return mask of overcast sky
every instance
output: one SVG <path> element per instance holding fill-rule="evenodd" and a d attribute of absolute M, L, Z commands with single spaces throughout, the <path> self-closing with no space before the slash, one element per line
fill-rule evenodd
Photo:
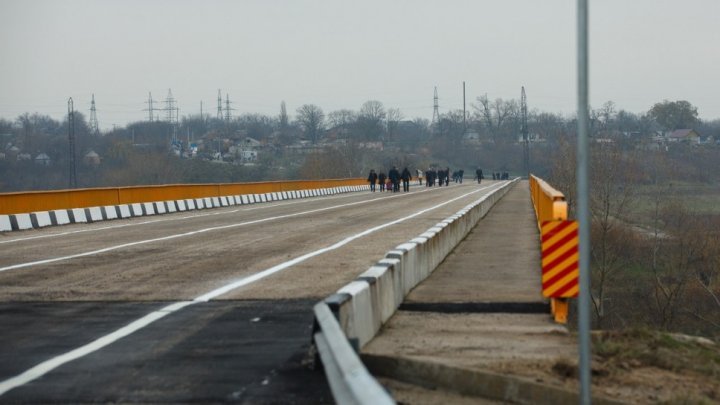
<path fill-rule="evenodd" d="M 144 119 L 148 91 L 159 104 L 171 89 L 180 106 L 180 115 L 199 114 L 202 100 L 205 113 L 216 114 L 218 88 L 230 96 L 235 115 L 249 112 L 277 115 L 283 99 L 291 116 L 302 103 L 317 104 L 327 113 L 339 109 L 357 109 L 370 98 L 401 110 L 406 118 L 432 118 L 433 86 L 438 86 L 440 112 L 462 108 L 462 81 L 466 82 L 468 109 L 478 96 L 519 98 L 521 85 L 526 87 L 529 108 L 571 115 L 575 109 L 576 1 L 570 0 L 421 1 L 361 0 L 154 1 L 140 0 L 72 1 L 0 0 L 0 117 L 13 119 L 23 112 L 40 112 L 61 120 L 67 109 L 67 97 L 73 97 L 76 109 L 88 114 L 91 96 L 94 92 L 101 129 Z M 643 112 L 662 99 L 691 101 L 703 119 L 720 119 L 720 0 L 590 0 L 590 67 L 591 104 L 597 107 L 609 100 L 632 112 Z"/>

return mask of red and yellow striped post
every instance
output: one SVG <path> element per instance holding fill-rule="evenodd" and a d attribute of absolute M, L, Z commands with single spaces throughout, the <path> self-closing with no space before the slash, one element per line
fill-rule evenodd
<path fill-rule="evenodd" d="M 542 263 L 542 282 L 543 296 L 551 298 L 552 309 L 556 322 L 567 323 L 568 303 L 567 298 L 574 298 L 578 296 L 579 288 L 579 260 L 578 237 L 578 225 L 577 221 L 559 220 L 542 222 L 541 229 Z"/>

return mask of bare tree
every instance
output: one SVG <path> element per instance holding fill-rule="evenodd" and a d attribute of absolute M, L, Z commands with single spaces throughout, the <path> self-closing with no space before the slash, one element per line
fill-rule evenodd
<path fill-rule="evenodd" d="M 281 109 L 279 117 L 279 128 L 281 132 L 286 131 L 289 125 L 289 120 L 286 108 L 286 104 L 283 100 L 281 103 Z"/>
<path fill-rule="evenodd" d="M 477 98 L 478 104 L 473 104 L 478 120 L 483 124 L 490 134 L 495 143 L 500 142 L 504 136 L 512 136 L 518 131 L 512 126 L 507 125 L 515 121 L 519 115 L 519 106 L 516 100 L 505 100 L 498 98 L 493 101 L 489 100 L 486 95 Z"/>
<path fill-rule="evenodd" d="M 404 117 L 402 113 L 399 109 L 395 108 L 390 108 L 387 110 L 386 119 L 387 135 L 388 141 L 394 141 L 393 136 L 395 133 L 400 122 Z"/>
<path fill-rule="evenodd" d="M 387 115 L 383 105 L 381 102 L 374 100 L 370 100 L 363 104 L 358 114 L 357 125 L 361 137 L 367 140 L 382 140 L 385 131 L 384 124 Z"/>
<path fill-rule="evenodd" d="M 332 112 L 328 114 L 328 118 L 329 124 L 333 127 L 337 127 L 346 130 L 357 120 L 357 115 L 354 111 L 346 109 L 340 109 Z"/>
<path fill-rule="evenodd" d="M 310 139 L 314 145 L 319 139 L 322 130 L 324 126 L 324 114 L 321 108 L 312 104 L 305 104 L 297 109 L 298 116 L 297 120 L 305 133 L 306 138 Z"/>
<path fill-rule="evenodd" d="M 592 221 L 591 255 L 592 261 L 592 298 L 599 327 L 603 327 L 603 320 L 606 315 L 605 306 L 606 298 L 614 280 L 615 273 L 626 265 L 627 255 L 625 249 L 632 234 L 625 223 L 627 213 L 633 201 L 635 180 L 633 174 L 638 171 L 632 167 L 633 158 L 624 156 L 618 146 L 613 143 L 594 143 L 592 149 L 592 161 L 590 205 Z"/>

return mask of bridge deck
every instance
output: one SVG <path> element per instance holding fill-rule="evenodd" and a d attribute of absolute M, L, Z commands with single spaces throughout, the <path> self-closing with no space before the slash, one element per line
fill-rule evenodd
<path fill-rule="evenodd" d="M 554 323 L 550 316 L 547 301 L 541 294 L 539 237 L 527 182 L 522 181 L 512 189 L 450 254 L 431 276 L 410 293 L 399 310 L 378 335 L 363 351 L 364 359 L 373 373 L 398 380 L 470 394 L 484 394 L 475 390 L 488 376 L 487 372 L 532 377 L 532 368 L 541 362 L 553 362 L 559 358 L 574 359 L 577 352 L 576 340 L 569 336 L 565 328 Z M 390 384 L 393 390 L 408 391 L 400 385 Z M 399 400 L 404 392 L 394 392 Z"/>

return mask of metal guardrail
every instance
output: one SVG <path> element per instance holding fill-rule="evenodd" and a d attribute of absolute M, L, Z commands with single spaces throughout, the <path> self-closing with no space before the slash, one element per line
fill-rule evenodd
<path fill-rule="evenodd" d="M 532 200 L 536 215 L 539 230 L 542 230 L 542 224 L 547 221 L 567 221 L 567 204 L 564 194 L 551 186 L 544 180 L 531 174 L 529 177 L 530 188 Z M 557 323 L 567 323 L 567 318 L 569 307 L 569 303 L 567 298 L 561 298 L 551 297 L 551 311 Z"/>
<path fill-rule="evenodd" d="M 536 214 L 539 230 L 541 227 L 542 222 L 552 220 L 567 220 L 567 203 L 564 194 L 551 186 L 546 182 L 540 178 L 531 174 L 529 177 L 531 195 Z"/>
<path fill-rule="evenodd" d="M 314 306 L 315 319 L 318 325 L 318 331 L 314 335 L 314 341 L 323 364 L 324 370 L 336 403 L 343 404 L 395 404 L 394 400 L 366 369 L 357 354 L 348 341 L 339 324 L 326 302 L 320 302 Z"/>

